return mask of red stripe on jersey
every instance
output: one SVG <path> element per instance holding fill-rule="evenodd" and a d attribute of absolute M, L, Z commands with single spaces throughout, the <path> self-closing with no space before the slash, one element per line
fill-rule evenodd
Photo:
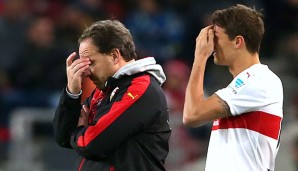
<path fill-rule="evenodd" d="M 130 86 L 127 91 L 124 95 L 121 101 L 115 102 L 114 103 L 111 108 L 110 111 L 100 118 L 94 126 L 90 126 L 86 129 L 85 134 L 84 134 L 79 137 L 77 142 L 78 146 L 83 147 L 87 146 L 93 139 L 99 135 L 111 124 L 125 111 L 143 95 L 150 83 L 150 77 L 149 75 L 145 75 L 133 79 Z"/>
<path fill-rule="evenodd" d="M 239 115 L 226 118 L 219 119 L 217 124 L 212 127 L 212 130 L 222 129 L 237 128 L 242 128 L 251 130 L 272 138 L 277 140 L 279 136 L 281 127 L 281 122 L 282 118 L 278 116 L 270 114 L 265 112 L 259 111 L 254 111 L 256 112 L 251 112 Z"/>

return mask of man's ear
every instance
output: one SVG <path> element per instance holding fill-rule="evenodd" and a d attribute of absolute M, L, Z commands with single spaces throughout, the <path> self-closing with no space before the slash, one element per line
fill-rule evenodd
<path fill-rule="evenodd" d="M 245 42 L 244 37 L 242 36 L 236 36 L 235 41 L 235 45 L 234 43 L 235 47 L 235 48 L 239 48 L 243 46 L 244 46 Z"/>
<path fill-rule="evenodd" d="M 121 55 L 119 49 L 114 48 L 114 49 L 111 50 L 111 54 L 112 58 L 114 64 L 116 64 L 120 61 L 121 57 Z"/>

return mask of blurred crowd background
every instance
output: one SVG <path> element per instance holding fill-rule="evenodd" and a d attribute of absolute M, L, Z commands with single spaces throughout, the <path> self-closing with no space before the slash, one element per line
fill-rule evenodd
<path fill-rule="evenodd" d="M 268 65 L 282 79 L 284 87 L 284 116 L 280 152 L 277 157 L 276 171 L 298 171 L 298 22 L 298 0 L 154 0 L 0 0 L 0 171 L 28 171 L 66 171 L 75 170 L 73 165 L 75 158 L 72 152 L 57 146 L 52 139 L 51 119 L 61 91 L 66 84 L 65 61 L 69 54 L 78 50 L 77 39 L 85 28 L 95 21 L 105 19 L 117 19 L 123 22 L 131 32 L 134 38 L 139 58 L 154 56 L 158 62 L 163 66 L 167 76 L 167 80 L 163 87 L 167 96 L 170 110 L 170 123 L 173 131 L 170 142 L 170 152 L 166 162 L 167 171 L 203 171 L 211 124 L 196 128 L 186 128 L 182 123 L 182 115 L 184 99 L 184 93 L 192 65 L 195 44 L 195 40 L 202 27 L 211 24 L 210 15 L 214 10 L 228 7 L 240 3 L 253 7 L 263 12 L 266 32 L 261 47 L 260 56 L 261 62 Z M 215 66 L 212 59 L 208 61 L 205 80 L 206 96 L 220 88 L 226 87 L 232 78 L 226 67 Z"/>

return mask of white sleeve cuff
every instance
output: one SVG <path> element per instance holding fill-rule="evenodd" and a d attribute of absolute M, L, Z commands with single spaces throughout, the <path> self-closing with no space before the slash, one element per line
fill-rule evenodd
<path fill-rule="evenodd" d="M 66 91 L 69 96 L 74 99 L 78 99 L 82 93 L 82 90 L 79 90 L 81 91 L 77 94 L 73 94 L 69 92 L 67 87 L 66 86 Z"/>

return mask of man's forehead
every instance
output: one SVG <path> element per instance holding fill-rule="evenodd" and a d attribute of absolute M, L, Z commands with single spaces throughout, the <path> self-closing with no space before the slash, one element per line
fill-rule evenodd
<path fill-rule="evenodd" d="M 96 52 L 96 51 L 95 47 L 89 44 L 82 44 L 84 45 L 81 44 L 79 48 L 79 55 L 82 56 L 90 55 L 90 53 L 95 52 Z"/>
<path fill-rule="evenodd" d="M 88 49 L 83 49 L 85 50 L 80 51 L 79 54 L 80 57 L 84 57 L 84 56 L 88 55 L 89 51 Z"/>

